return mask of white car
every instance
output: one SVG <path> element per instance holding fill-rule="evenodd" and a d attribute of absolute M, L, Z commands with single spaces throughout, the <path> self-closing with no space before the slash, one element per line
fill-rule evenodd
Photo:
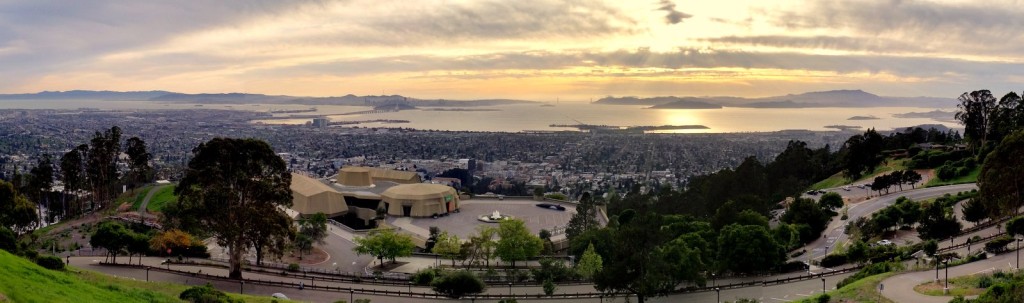
<path fill-rule="evenodd" d="M 881 240 L 877 242 L 878 245 L 885 246 L 894 245 L 894 243 L 889 240 Z"/>

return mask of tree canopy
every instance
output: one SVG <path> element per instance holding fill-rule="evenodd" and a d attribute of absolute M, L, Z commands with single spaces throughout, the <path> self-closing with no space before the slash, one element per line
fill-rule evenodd
<path fill-rule="evenodd" d="M 370 255 L 379 259 L 382 266 L 385 259 L 391 260 L 393 263 L 397 257 L 403 257 L 411 255 L 415 246 L 410 236 L 404 234 L 400 234 L 391 229 L 378 229 L 373 231 L 366 237 L 357 237 L 353 239 L 357 246 L 352 249 L 359 255 Z"/>
<path fill-rule="evenodd" d="M 184 177 L 175 189 L 175 194 L 179 197 L 173 212 L 166 215 L 171 222 L 187 231 L 197 230 L 214 237 L 219 245 L 229 249 L 230 278 L 241 278 L 242 258 L 256 234 L 251 231 L 262 228 L 267 216 L 277 216 L 290 219 L 283 209 L 292 206 L 292 193 L 290 189 L 291 177 L 284 162 L 266 142 L 254 139 L 216 138 L 201 144 L 193 150 L 193 157 L 189 162 Z"/>
<path fill-rule="evenodd" d="M 1019 154 L 1024 148 L 1024 131 L 1019 131 L 1008 136 L 986 157 L 978 179 L 978 184 L 981 200 L 985 203 L 990 215 L 997 217 L 1010 214 L 1016 214 L 1021 206 L 1022 198 L 1024 198 L 1024 158 Z"/>
<path fill-rule="evenodd" d="M 6 227 L 19 234 L 29 230 L 38 222 L 38 217 L 36 213 L 36 207 L 23 195 L 17 191 L 13 184 L 0 180 L 0 226 Z"/>
<path fill-rule="evenodd" d="M 500 238 L 497 243 L 495 253 L 502 261 L 510 262 L 514 268 L 517 261 L 523 261 L 536 256 L 540 253 L 543 248 L 543 241 L 537 236 L 532 234 L 525 226 L 523 221 L 518 219 L 508 219 L 500 222 L 497 233 Z"/>

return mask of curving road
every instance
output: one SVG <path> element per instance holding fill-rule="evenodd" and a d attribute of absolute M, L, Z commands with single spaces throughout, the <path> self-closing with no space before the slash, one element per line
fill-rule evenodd
<path fill-rule="evenodd" d="M 805 261 L 809 258 L 816 259 L 824 257 L 827 253 L 826 249 L 830 249 L 838 243 L 845 243 L 849 238 L 844 232 L 845 224 L 861 217 L 867 217 L 883 208 L 893 204 L 899 197 L 906 197 L 915 200 L 920 200 L 936 198 L 946 194 L 954 194 L 958 192 L 967 191 L 978 188 L 975 183 L 964 184 L 914 189 L 895 192 L 851 205 L 847 210 L 848 220 L 838 220 L 836 216 L 823 233 L 823 237 L 805 246 L 808 253 L 795 259 Z"/>

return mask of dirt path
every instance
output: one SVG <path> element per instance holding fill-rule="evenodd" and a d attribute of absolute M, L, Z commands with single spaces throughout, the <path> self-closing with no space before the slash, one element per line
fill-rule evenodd
<path fill-rule="evenodd" d="M 158 191 L 169 185 L 164 185 L 162 186 L 158 186 L 151 188 L 147 194 L 144 198 L 138 210 L 140 216 L 145 216 L 147 212 L 146 211 L 148 204 L 151 199 Z"/>

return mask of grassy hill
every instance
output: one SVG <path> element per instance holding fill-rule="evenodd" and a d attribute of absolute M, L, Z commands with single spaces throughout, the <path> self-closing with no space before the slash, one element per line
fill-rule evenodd
<path fill-rule="evenodd" d="M 811 185 L 810 189 L 815 190 L 837 187 L 863 181 L 867 181 L 875 177 L 880 174 L 886 173 L 891 171 L 908 169 L 906 168 L 907 159 L 889 159 L 884 163 L 876 167 L 872 172 L 866 174 L 857 180 L 851 180 L 845 177 L 842 172 L 836 174 L 830 177 Z"/>
<path fill-rule="evenodd" d="M 27 260 L 0 250 L 0 296 L 0 302 L 74 302 L 78 303 L 95 302 L 183 302 L 176 297 L 188 287 L 179 284 L 147 282 L 123 279 L 73 268 L 66 271 L 54 271 L 43 268 Z M 247 302 L 271 302 L 272 298 L 229 294 L 231 297 L 243 299 Z"/>
<path fill-rule="evenodd" d="M 148 193 L 153 190 L 157 191 L 153 195 L 147 207 L 147 212 L 160 212 L 165 205 L 170 202 L 177 200 L 173 193 L 175 186 L 173 185 L 160 185 L 158 186 L 148 186 L 135 190 L 137 192 L 133 201 L 131 209 L 134 210 L 138 210 Z"/>

